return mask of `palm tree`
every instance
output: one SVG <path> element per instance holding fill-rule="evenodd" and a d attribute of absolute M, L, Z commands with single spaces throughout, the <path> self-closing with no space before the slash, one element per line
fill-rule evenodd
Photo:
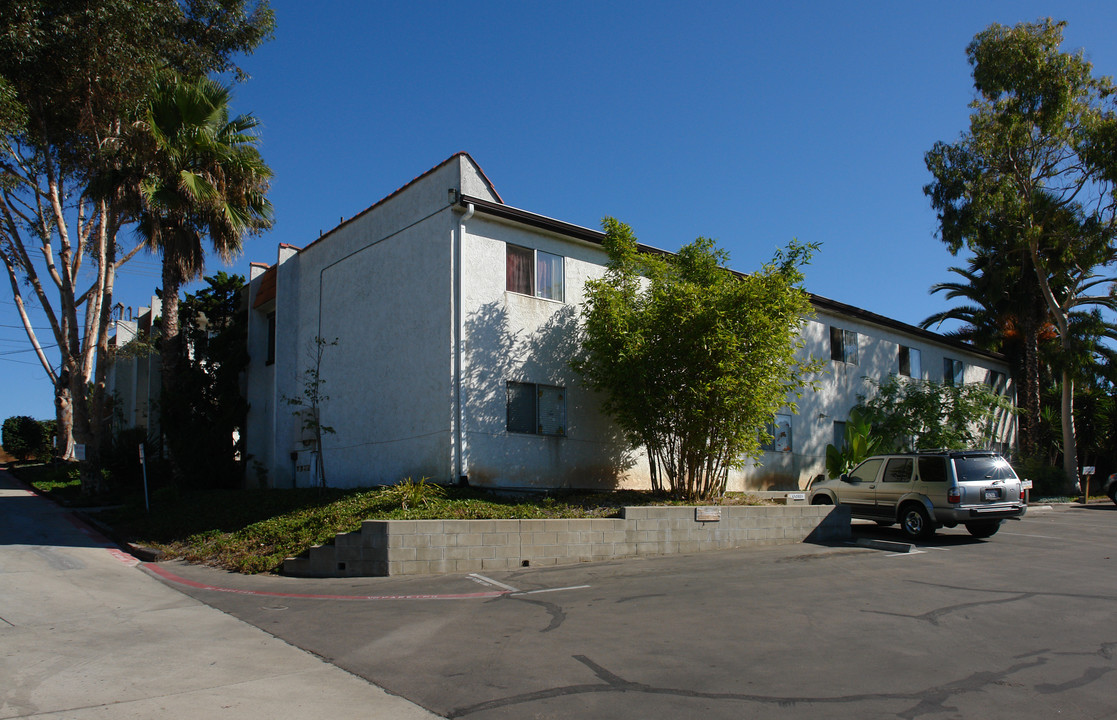
<path fill-rule="evenodd" d="M 273 209 L 265 196 L 272 173 L 259 154 L 255 132 L 259 122 L 249 114 L 229 118 L 230 89 L 207 78 L 188 80 L 169 75 L 158 81 L 145 115 L 146 160 L 138 187 L 137 221 L 140 234 L 152 251 L 162 253 L 162 335 L 161 364 L 164 407 L 177 385 L 177 367 L 184 355 L 179 334 L 178 304 L 181 284 L 202 276 L 206 254 L 202 242 L 207 236 L 220 259 L 227 262 L 240 252 L 244 238 L 270 227 Z"/>

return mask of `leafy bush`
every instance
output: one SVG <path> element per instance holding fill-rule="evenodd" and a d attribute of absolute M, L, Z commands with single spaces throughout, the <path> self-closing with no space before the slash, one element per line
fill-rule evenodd
<path fill-rule="evenodd" d="M 1016 474 L 1022 479 L 1033 481 L 1031 493 L 1031 498 L 1052 497 L 1058 497 L 1066 495 L 1066 476 L 1062 468 L 1054 466 L 1042 457 L 1019 460 L 1013 463 Z"/>
<path fill-rule="evenodd" d="M 51 435 L 46 424 L 27 416 L 12 416 L 5 420 L 2 427 L 2 445 L 7 452 L 21 460 L 25 461 L 33 458 L 48 457 L 51 450 Z"/>

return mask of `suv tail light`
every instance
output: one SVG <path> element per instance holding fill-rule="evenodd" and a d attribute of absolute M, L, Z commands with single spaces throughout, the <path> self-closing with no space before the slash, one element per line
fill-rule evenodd
<path fill-rule="evenodd" d="M 1021 488 L 1019 492 L 1019 499 L 1022 504 L 1025 500 L 1025 490 L 1022 485 Z"/>
<path fill-rule="evenodd" d="M 960 488 L 955 487 L 948 490 L 947 499 L 948 503 L 957 504 L 961 502 L 961 492 Z"/>

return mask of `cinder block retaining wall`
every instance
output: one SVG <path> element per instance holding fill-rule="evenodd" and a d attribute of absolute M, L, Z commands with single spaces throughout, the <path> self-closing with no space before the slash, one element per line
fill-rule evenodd
<path fill-rule="evenodd" d="M 747 546 L 844 539 L 850 536 L 849 507 L 793 505 L 789 506 L 653 507 L 624 507 L 623 517 L 609 519 L 365 521 L 359 531 L 337 535 L 335 544 L 312 547 L 308 555 L 284 561 L 283 573 L 307 577 L 386 576 L 483 571 L 718 550 Z"/>

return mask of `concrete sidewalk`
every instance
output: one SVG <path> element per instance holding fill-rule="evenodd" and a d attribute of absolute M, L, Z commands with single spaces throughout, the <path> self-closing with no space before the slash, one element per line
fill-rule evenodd
<path fill-rule="evenodd" d="M 437 716 L 232 617 L 173 590 L 138 569 L 136 560 L 103 540 L 58 506 L 26 490 L 7 472 L 0 470 L 0 718 L 64 718 L 78 720 L 101 718 L 217 718 L 299 720 L 363 718 L 426 719 Z"/>

